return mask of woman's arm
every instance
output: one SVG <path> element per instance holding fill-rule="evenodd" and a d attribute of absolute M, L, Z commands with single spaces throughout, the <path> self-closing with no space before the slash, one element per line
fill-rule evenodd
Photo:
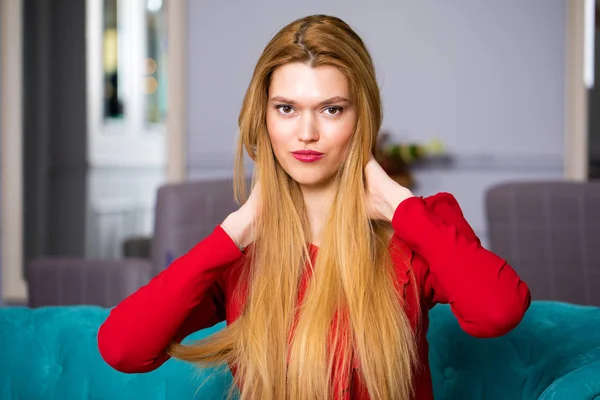
<path fill-rule="evenodd" d="M 506 333 L 515 327 L 521 320 L 531 301 L 529 289 L 506 261 L 482 247 L 479 240 L 465 219 L 455 197 L 448 193 L 441 193 L 428 198 L 411 197 L 401 200 L 394 212 L 392 222 L 396 235 L 414 250 L 428 265 L 428 272 L 425 276 L 423 291 L 432 303 L 449 303 L 461 326 L 468 333 L 477 337 L 495 337 Z"/>
<path fill-rule="evenodd" d="M 165 351 L 172 341 L 179 342 L 192 332 L 209 327 L 225 319 L 225 303 L 223 287 L 219 280 L 227 269 L 242 259 L 243 254 L 241 249 L 253 241 L 252 228 L 260 207 L 260 186 L 256 184 L 246 202 L 236 211 L 232 213 L 207 237 L 195 246 L 186 254 L 175 261 L 146 285 L 124 300 L 112 310 L 109 316 L 100 328 L 98 334 L 98 345 L 101 355 L 108 364 L 119 371 L 128 373 L 145 372 L 156 369 L 169 358 Z"/>
<path fill-rule="evenodd" d="M 115 307 L 100 328 L 98 334 L 98 345 L 101 355 L 107 363 L 117 370 L 128 373 L 148 372 L 157 368 L 170 357 L 164 351 L 173 340 L 180 341 L 192 332 L 209 327 L 225 319 L 223 290 L 218 280 L 226 269 L 240 259 L 243 254 L 235 243 L 221 226 L 217 226 L 213 233 L 200 242 L 186 254 L 175 261 L 146 285 L 128 297 Z"/>

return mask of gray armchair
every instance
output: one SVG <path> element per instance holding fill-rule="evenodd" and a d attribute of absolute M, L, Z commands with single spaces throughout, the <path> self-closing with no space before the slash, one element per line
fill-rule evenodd
<path fill-rule="evenodd" d="M 231 178 L 202 181 L 195 181 L 165 185 L 158 190 L 156 201 L 154 235 L 150 239 L 136 238 L 126 243 L 126 253 L 140 255 L 147 254 L 150 258 L 137 257 L 114 261 L 70 258 L 43 258 L 35 260 L 27 267 L 26 278 L 28 283 L 29 307 L 58 305 L 87 304 L 112 307 L 143 285 L 165 268 L 175 259 L 183 255 L 198 242 L 211 233 L 213 229 L 238 207 L 233 198 L 233 183 Z"/>
<path fill-rule="evenodd" d="M 148 260 L 131 258 L 123 260 L 89 260 L 78 258 L 55 258 L 45 257 L 34 260 L 29 266 L 26 272 L 26 279 L 28 283 L 28 303 L 30 307 L 70 305 L 77 304 L 89 304 L 107 307 L 113 306 L 130 294 L 148 282 L 151 278 L 151 267 Z"/>
<path fill-rule="evenodd" d="M 156 214 L 154 235 L 151 240 L 151 258 L 153 274 L 157 274 L 165 268 L 175 259 L 183 255 L 202 239 L 210 234 L 218 224 L 239 207 L 234 200 L 232 179 L 219 179 L 213 180 L 189 182 L 164 186 L 158 190 L 156 206 Z"/>
<path fill-rule="evenodd" d="M 525 182 L 500 184 L 487 190 L 485 202 L 490 249 L 508 261 L 528 284 L 535 300 L 555 300 L 581 304 L 600 306 L 600 182 Z"/>

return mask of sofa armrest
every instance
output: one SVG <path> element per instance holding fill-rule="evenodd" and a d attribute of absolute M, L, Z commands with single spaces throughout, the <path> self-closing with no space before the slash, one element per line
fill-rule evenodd
<path fill-rule="evenodd" d="M 53 258 L 45 257 L 34 260 L 27 268 L 26 277 L 28 284 L 28 306 L 32 307 L 87 304 L 108 307 L 114 306 L 126 297 L 151 280 L 151 266 L 149 260 L 130 258 L 122 260 L 93 260 L 78 258 Z"/>
<path fill-rule="evenodd" d="M 589 399 L 594 399 L 600 397 L 600 366 L 600 347 L 581 356 L 574 360 L 575 365 L 571 371 L 557 378 L 540 396 L 538 400 L 552 400 Z"/>

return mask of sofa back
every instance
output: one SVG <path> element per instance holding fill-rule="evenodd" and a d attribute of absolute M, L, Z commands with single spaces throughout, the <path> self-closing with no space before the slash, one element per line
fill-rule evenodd
<path fill-rule="evenodd" d="M 521 325 L 504 337 L 484 340 L 474 338 L 463 332 L 447 305 L 436 306 L 431 312 L 428 338 L 430 345 L 430 360 L 435 398 L 450 400 L 489 399 L 591 399 L 600 394 L 600 308 L 549 302 L 533 302 Z M 89 399 L 102 400 L 224 399 L 231 380 L 230 372 L 218 373 L 213 369 L 198 370 L 186 363 L 171 359 L 155 371 L 142 374 L 126 374 L 115 371 L 102 360 L 97 347 L 97 330 L 109 313 L 109 309 L 93 306 L 72 306 L 68 307 L 16 308 L 0 308 L 0 399 L 28 399 L 62 400 Z M 224 327 L 222 323 L 189 336 L 186 341 L 203 338 Z"/>
<path fill-rule="evenodd" d="M 221 399 L 232 379 L 229 373 L 217 375 L 214 370 L 196 370 L 189 364 L 176 360 L 170 360 L 160 368 L 152 372 L 143 374 L 124 374 L 113 369 L 102 359 L 97 346 L 97 330 L 108 315 L 109 309 L 93 306 L 67 306 L 63 307 L 21 308 L 0 308 L 0 387 L 0 399 L 32 400 L 36 399 L 55 400 L 79 400 L 84 399 L 107 400 L 121 399 L 138 400 L 195 399 Z M 223 327 L 219 326 L 196 333 L 193 337 L 199 339 Z"/>

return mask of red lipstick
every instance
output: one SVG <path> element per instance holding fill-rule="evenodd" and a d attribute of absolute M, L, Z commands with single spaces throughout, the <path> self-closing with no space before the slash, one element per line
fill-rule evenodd
<path fill-rule="evenodd" d="M 312 150 L 300 150 L 292 152 L 292 156 L 298 160 L 302 162 L 313 162 L 317 161 L 322 158 L 325 154 Z"/>

